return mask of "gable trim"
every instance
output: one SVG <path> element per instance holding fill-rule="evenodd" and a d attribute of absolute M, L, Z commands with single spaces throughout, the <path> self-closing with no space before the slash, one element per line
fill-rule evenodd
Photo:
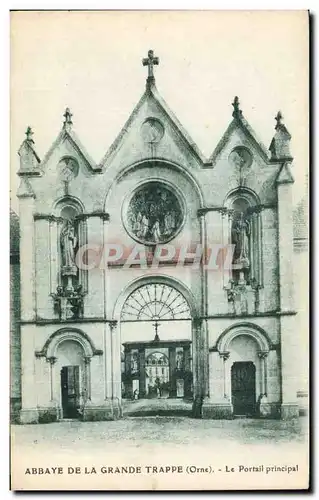
<path fill-rule="evenodd" d="M 148 87 L 135 107 L 118 135 L 100 162 L 100 168 L 106 168 L 107 163 L 110 158 L 121 145 L 125 136 L 128 132 L 138 112 L 148 97 L 153 97 L 160 110 L 170 122 L 173 127 L 181 137 L 190 151 L 191 151 L 197 161 L 202 165 L 207 164 L 207 161 L 200 151 L 199 149 L 188 133 L 168 106 L 165 101 L 158 92 L 155 84 Z"/>
<path fill-rule="evenodd" d="M 229 139 L 232 133 L 237 127 L 243 131 L 249 141 L 258 151 L 260 155 L 261 155 L 265 162 L 269 163 L 269 159 L 268 152 L 265 146 L 258 139 L 253 130 L 247 121 L 242 116 L 239 118 L 234 118 L 229 125 L 226 130 L 209 159 L 212 166 L 214 166 L 217 158 L 221 151 L 225 146 Z"/>
<path fill-rule="evenodd" d="M 71 144 L 84 161 L 86 165 L 91 171 L 96 172 L 100 172 L 101 169 L 95 165 L 95 163 L 86 151 L 84 147 L 77 136 L 73 131 L 68 131 L 63 127 L 56 139 L 46 154 L 40 166 L 43 170 L 43 168 L 49 160 L 53 153 L 55 149 L 67 139 L 69 140 Z"/>

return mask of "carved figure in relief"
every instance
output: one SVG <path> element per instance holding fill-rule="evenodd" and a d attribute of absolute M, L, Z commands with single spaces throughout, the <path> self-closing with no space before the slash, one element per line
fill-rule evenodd
<path fill-rule="evenodd" d="M 153 226 L 152 232 L 153 232 L 154 243 L 155 241 L 156 243 L 161 241 L 161 236 L 160 225 L 158 220 L 156 220 Z"/>

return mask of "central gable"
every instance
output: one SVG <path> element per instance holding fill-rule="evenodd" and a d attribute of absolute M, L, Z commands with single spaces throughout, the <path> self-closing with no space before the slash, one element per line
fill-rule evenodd
<path fill-rule="evenodd" d="M 102 170 L 112 168 L 119 169 L 146 159 L 164 159 L 191 168 L 199 168 L 206 162 L 198 148 L 159 94 L 154 84 L 147 87 L 145 92 L 118 136 L 102 160 L 101 165 Z"/>

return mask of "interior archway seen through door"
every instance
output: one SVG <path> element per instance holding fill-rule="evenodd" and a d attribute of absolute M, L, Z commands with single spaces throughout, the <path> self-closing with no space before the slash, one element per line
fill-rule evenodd
<path fill-rule="evenodd" d="M 192 339 L 191 314 L 189 305 L 182 293 L 172 286 L 164 283 L 149 283 L 136 288 L 127 298 L 122 308 L 120 321 L 121 325 L 121 338 L 122 346 L 121 355 L 122 395 L 124 399 L 136 400 L 140 399 L 169 398 L 192 398 L 193 390 L 192 359 Z"/>

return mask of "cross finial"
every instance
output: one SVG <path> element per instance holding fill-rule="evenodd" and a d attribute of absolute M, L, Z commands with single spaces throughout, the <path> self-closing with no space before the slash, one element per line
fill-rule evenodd
<path fill-rule="evenodd" d="M 72 120 L 72 116 L 73 116 L 69 108 L 66 108 L 64 115 L 63 115 L 65 119 L 64 122 L 64 127 L 69 129 L 71 128 L 73 123 Z"/>
<path fill-rule="evenodd" d="M 154 56 L 154 51 L 149 49 L 148 53 L 148 57 L 147 58 L 143 58 L 142 61 L 143 66 L 148 66 L 148 74 L 147 83 L 154 83 L 155 81 L 154 75 L 153 68 L 155 65 L 159 65 L 159 58 Z"/>
<path fill-rule="evenodd" d="M 155 332 L 155 334 L 154 341 L 157 342 L 160 340 L 158 333 L 158 328 L 160 325 L 158 321 L 156 319 L 155 322 L 152 326 L 154 326 Z"/>
<path fill-rule="evenodd" d="M 277 122 L 275 127 L 276 131 L 282 124 L 283 116 L 281 112 L 282 111 L 278 111 L 278 112 L 275 118 L 276 122 Z"/>
<path fill-rule="evenodd" d="M 238 118 L 241 117 L 242 113 L 242 112 L 239 107 L 239 100 L 238 96 L 235 96 L 232 105 L 234 109 L 232 115 L 234 118 Z"/>
<path fill-rule="evenodd" d="M 26 132 L 25 131 L 26 136 L 26 140 L 30 142 L 34 142 L 32 138 L 32 137 L 34 134 L 30 126 L 28 126 Z"/>

